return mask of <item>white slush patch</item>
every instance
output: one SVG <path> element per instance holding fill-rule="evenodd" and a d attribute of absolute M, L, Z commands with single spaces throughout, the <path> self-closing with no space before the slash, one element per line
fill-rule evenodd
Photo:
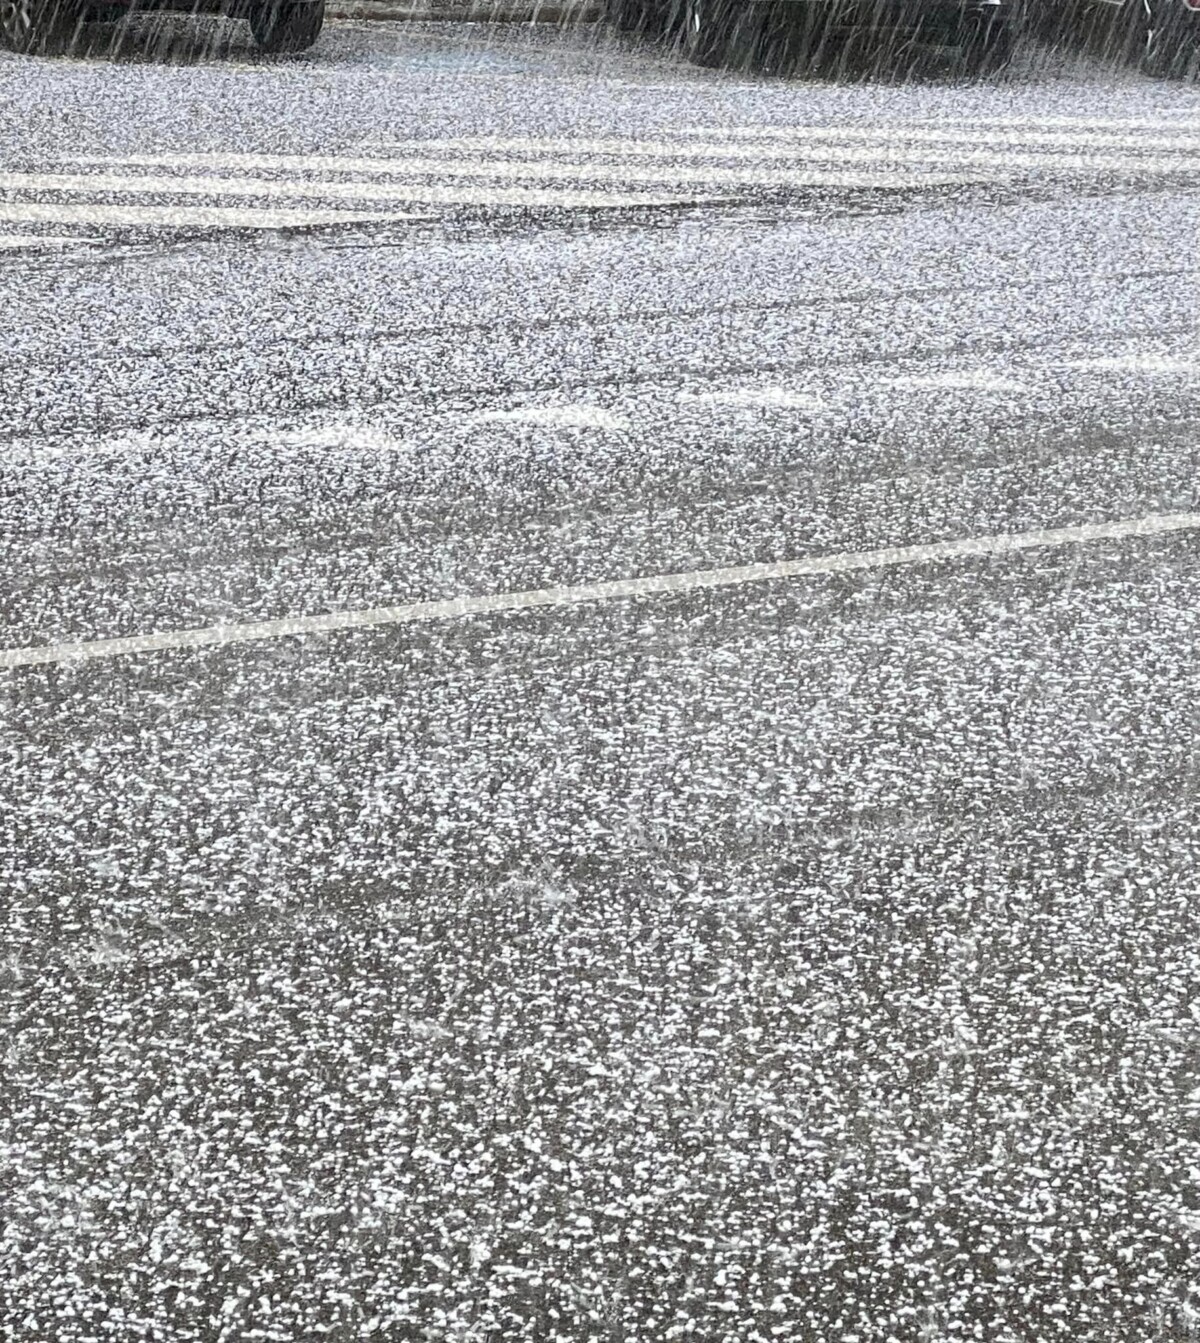
<path fill-rule="evenodd" d="M 584 404 L 559 406 L 532 406 L 500 411 L 482 412 L 471 417 L 474 421 L 484 423 L 508 423 L 553 428 L 622 432 L 628 430 L 630 425 L 627 419 L 605 408 Z"/>
<path fill-rule="evenodd" d="M 783 409 L 807 411 L 815 411 L 823 408 L 824 402 L 814 395 L 779 386 L 743 387 L 683 394 L 682 400 L 696 404 L 733 408 L 756 409 Z"/>
<path fill-rule="evenodd" d="M 393 453 L 405 446 L 404 440 L 376 426 L 359 422 L 345 422 L 333 421 L 314 425 L 287 429 L 267 429 L 259 436 L 261 441 L 284 448 L 308 448 Z"/>

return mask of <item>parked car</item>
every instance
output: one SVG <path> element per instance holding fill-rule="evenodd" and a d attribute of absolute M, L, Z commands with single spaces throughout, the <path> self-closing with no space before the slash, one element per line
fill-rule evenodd
<path fill-rule="evenodd" d="M 1200 62 L 1200 0 L 1144 0 L 1140 0 L 1145 38 L 1141 51 L 1141 63 L 1147 73 L 1171 77 L 1195 76 Z"/>
<path fill-rule="evenodd" d="M 1018 0 L 613 0 L 615 16 L 621 27 L 675 38 L 686 58 L 705 65 L 726 65 L 740 68 L 861 66 L 864 58 L 880 55 L 893 61 L 912 48 L 953 48 L 965 73 L 983 74 L 999 69 L 1010 60 L 1016 35 Z"/>
<path fill-rule="evenodd" d="M 1147 74 L 1166 77 L 1181 77 L 1196 73 L 1200 62 L 1200 0 L 1029 0 L 1031 28 L 1044 40 L 1086 46 L 1110 58 L 1135 61 Z"/>
<path fill-rule="evenodd" d="M 71 48 L 85 22 L 118 18 L 129 10 L 174 10 L 222 14 L 247 19 L 258 47 L 269 52 L 296 52 L 312 47 L 320 34 L 324 20 L 325 0 L 100 0 L 99 4 L 81 0 L 0 0 L 0 46 L 25 54 L 59 54 Z"/>

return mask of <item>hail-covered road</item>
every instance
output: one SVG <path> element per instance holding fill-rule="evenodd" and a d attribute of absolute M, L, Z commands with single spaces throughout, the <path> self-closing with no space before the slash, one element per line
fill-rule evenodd
<path fill-rule="evenodd" d="M 257 62 L 232 26 L 215 54 L 133 27 L 117 60 L 0 61 L 0 1330 L 16 1343 L 400 1340 L 757 1343 L 1109 1343 L 1193 1338 L 1200 1238 L 1200 813 L 1200 433 L 1197 91 L 1025 55 L 1002 82 L 833 86 L 721 77 L 596 32 L 334 24 L 310 58 Z"/>

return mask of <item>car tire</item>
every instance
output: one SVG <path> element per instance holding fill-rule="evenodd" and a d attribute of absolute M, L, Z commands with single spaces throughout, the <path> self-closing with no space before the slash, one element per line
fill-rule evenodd
<path fill-rule="evenodd" d="M 722 0 L 685 0 L 681 16 L 680 47 L 683 56 L 692 63 L 705 66 L 716 66 L 722 64 L 726 56 L 728 44 L 727 20 L 722 7 Z"/>
<path fill-rule="evenodd" d="M 855 83 L 876 80 L 887 71 L 888 34 L 876 30 L 862 29 L 849 31 L 837 38 L 831 45 L 828 53 L 828 71 L 837 81 Z"/>
<path fill-rule="evenodd" d="M 609 20 L 618 30 L 647 38 L 660 38 L 669 34 L 678 20 L 678 3 L 656 0 L 609 0 L 607 9 Z"/>
<path fill-rule="evenodd" d="M 22 54 L 45 55 L 59 55 L 68 52 L 73 46 L 82 24 L 82 10 L 68 0 L 0 0 L 0 47 Z"/>
<path fill-rule="evenodd" d="M 1016 40 L 1015 25 L 1006 17 L 995 18 L 985 17 L 980 19 L 969 28 L 964 35 L 961 49 L 960 68 L 965 75 L 971 78 L 985 77 L 998 73 L 1011 63 Z"/>
<path fill-rule="evenodd" d="M 1142 37 L 1139 64 L 1142 73 L 1154 78 L 1169 79 L 1184 79 L 1196 73 L 1200 51 L 1195 24 L 1180 22 L 1175 18 L 1183 6 L 1168 6 L 1160 1 L 1149 6 Z"/>
<path fill-rule="evenodd" d="M 757 69 L 760 47 L 764 33 L 766 5 L 748 0 L 685 0 L 682 6 L 679 42 L 682 53 L 692 63 L 712 67 L 723 67 L 746 71 Z"/>
<path fill-rule="evenodd" d="M 304 51 L 312 47 L 322 31 L 325 11 L 325 0 L 267 0 L 251 12 L 249 22 L 255 42 L 262 51 L 269 53 L 292 53 Z"/>

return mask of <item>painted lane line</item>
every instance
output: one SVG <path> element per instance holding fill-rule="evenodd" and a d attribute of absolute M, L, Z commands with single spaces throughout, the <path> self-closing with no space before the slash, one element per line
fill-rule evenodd
<path fill-rule="evenodd" d="M 896 146 L 890 139 L 875 145 L 862 146 L 795 140 L 788 143 L 786 157 L 811 161 L 852 164 L 875 162 L 890 164 L 921 164 L 931 169 L 1005 168 L 1027 170 L 1047 169 L 1076 172 L 1103 171 L 1134 171 L 1158 174 L 1200 172 L 1200 153 L 1191 150 L 1173 157 L 1152 157 L 1122 153 L 1068 151 L 1050 148 L 977 149 L 933 142 L 918 148 Z"/>
<path fill-rule="evenodd" d="M 1200 513 L 1173 513 L 1138 518 L 822 556 L 517 592 L 500 593 L 322 614 L 0 650 L 0 668 L 66 663 L 153 652 L 227 646 L 284 637 L 305 636 L 535 609 L 672 595 L 794 578 L 829 575 L 1076 545 L 1089 542 L 1147 537 L 1200 529 Z"/>
<path fill-rule="evenodd" d="M 385 181 L 331 181 L 315 179 L 287 180 L 245 177 L 84 174 L 0 173 L 0 189 L 11 191 L 49 191 L 95 195 L 109 194 L 234 196 L 260 198 L 309 198 L 322 200 L 391 201 L 448 204 L 489 204 L 540 207 L 619 207 L 688 204 L 697 202 L 695 197 L 668 197 L 600 192 L 523 189 L 498 190 L 487 187 L 443 187 L 416 182 L 399 185 Z M 388 219 L 413 219 L 422 217 L 389 212 Z"/>
<path fill-rule="evenodd" d="M 104 167 L 238 168 L 251 171 L 334 172 L 407 177 L 415 176 L 570 181 L 617 181 L 623 183 L 709 183 L 715 185 L 835 185 L 814 179 L 838 172 L 842 165 L 921 165 L 928 171 L 957 172 L 950 180 L 957 182 L 976 180 L 961 173 L 970 168 L 1052 169 L 1074 171 L 1137 171 L 1157 174 L 1200 171 L 1200 155 L 1189 154 L 1168 158 L 1123 154 L 981 149 L 932 144 L 915 148 L 897 146 L 889 141 L 866 146 L 793 141 L 784 157 L 823 165 L 814 170 L 676 166 L 666 162 L 653 166 L 587 161 L 575 163 L 529 157 L 501 159 L 480 156 L 455 158 L 406 158 L 229 154 L 135 155 L 127 158 L 70 156 L 69 162 Z M 569 151 L 586 160 L 586 149 Z M 801 176 L 812 177 L 813 181 L 795 181 Z"/>
<path fill-rule="evenodd" d="M 818 125 L 811 126 L 746 128 L 687 127 L 677 133 L 688 138 L 682 152 L 715 154 L 718 143 L 726 146 L 720 152 L 736 155 L 771 157 L 788 153 L 791 144 L 815 141 L 908 142 L 935 145 L 946 145 L 1087 150 L 1164 150 L 1190 156 L 1200 152 L 1200 137 L 1193 135 L 1156 136 L 1073 133 L 1033 129 L 1004 131 L 897 125 L 874 127 Z"/>
<path fill-rule="evenodd" d="M 824 186 L 847 189 L 888 186 L 944 186 L 979 180 L 948 172 L 846 172 L 838 165 L 856 156 L 864 162 L 903 158 L 884 149 L 854 149 L 834 154 L 823 150 L 789 156 L 830 161 L 818 169 L 751 169 L 720 167 L 639 166 L 619 163 L 570 163 L 526 158 L 505 160 L 484 157 L 425 159 L 230 154 L 135 155 L 127 158 L 71 156 L 69 162 L 98 167 L 204 169 L 236 169 L 244 171 L 314 172 L 372 175 L 374 179 L 423 177 L 506 180 L 515 179 L 525 182 L 611 182 L 621 185 L 697 184 L 714 186 Z M 424 190 L 413 187 L 405 192 L 406 199 L 437 199 Z M 314 194 L 324 182 L 307 184 Z M 370 190 L 357 190 L 358 195 L 372 195 L 373 181 Z M 923 161 L 929 156 L 914 154 L 913 161 Z"/>
<path fill-rule="evenodd" d="M 23 223 L 40 222 L 127 227 L 203 227 L 269 229 L 357 223 L 387 222 L 412 217 L 393 213 L 371 213 L 342 210 L 259 210 L 233 207 L 78 204 L 0 201 L 0 221 Z"/>
<path fill-rule="evenodd" d="M 407 138 L 372 145 L 381 154 L 408 152 L 590 154 L 651 158 L 783 158 L 792 153 L 791 143 L 805 141 L 861 142 L 887 144 L 902 141 L 938 145 L 997 146 L 1127 150 L 1162 149 L 1190 155 L 1200 151 L 1200 136 L 1149 137 L 1136 134 L 1102 136 L 1057 131 L 1017 130 L 1010 132 L 984 132 L 968 129 L 936 129 L 920 126 L 891 125 L 876 127 L 817 125 L 791 128 L 762 128 L 688 127 L 662 134 L 681 138 L 550 138 L 487 136 L 427 139 Z"/>
<path fill-rule="evenodd" d="M 1178 119 L 1173 121 L 1156 118 L 1127 117 L 1105 118 L 1086 116 L 1040 116 L 1022 115 L 1003 117 L 981 117 L 949 123 L 970 126 L 1006 128 L 1015 126 L 1060 127 L 1106 131 L 1110 129 L 1125 130 L 1143 129 L 1167 134 L 1175 132 L 1184 133 L 1194 130 L 1194 122 L 1189 111 L 1178 113 Z M 927 124 L 939 126 L 947 123 L 940 117 L 916 118 L 914 124 Z"/>
<path fill-rule="evenodd" d="M 386 186 L 380 191 L 345 183 L 290 182 L 271 179 L 132 175 L 0 172 L 0 190 L 100 194 L 241 196 L 262 198 L 281 197 L 318 197 L 331 200 L 338 199 L 387 198 L 390 193 Z"/>
<path fill-rule="evenodd" d="M 1082 118 L 1040 118 L 1030 117 L 996 118 L 983 117 L 978 119 L 943 121 L 939 118 L 920 119 L 885 127 L 840 126 L 828 123 L 781 126 L 773 124 L 710 127 L 702 126 L 680 127 L 674 134 L 696 136 L 720 136 L 743 140 L 756 139 L 786 139 L 843 130 L 862 137 L 904 135 L 909 131 L 927 134 L 931 137 L 953 136 L 969 142 L 983 135 L 1041 136 L 1075 134 L 1086 144 L 1125 140 L 1147 143 L 1136 132 L 1148 131 L 1160 137 L 1164 147 L 1196 141 L 1195 124 L 1190 119 L 1172 123 L 1159 120 Z"/>

